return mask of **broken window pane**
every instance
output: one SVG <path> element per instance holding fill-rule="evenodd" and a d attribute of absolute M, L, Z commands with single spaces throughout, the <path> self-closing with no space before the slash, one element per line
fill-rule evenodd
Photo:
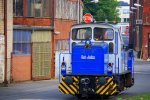
<path fill-rule="evenodd" d="M 28 17 L 50 17 L 50 0 L 27 0 L 27 11 L 26 9 L 27 12 L 26 13 Z"/>
<path fill-rule="evenodd" d="M 14 16 L 23 16 L 23 0 L 13 0 L 13 6 L 14 4 L 13 8 L 13 12 Z"/>

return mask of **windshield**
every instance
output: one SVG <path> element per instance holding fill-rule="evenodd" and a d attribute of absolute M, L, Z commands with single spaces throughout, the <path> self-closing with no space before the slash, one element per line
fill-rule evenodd
<path fill-rule="evenodd" d="M 114 33 L 113 29 L 107 28 L 94 28 L 94 39 L 95 41 L 108 40 L 112 40 L 114 37 Z"/>
<path fill-rule="evenodd" d="M 122 26 L 120 27 L 121 29 L 121 33 L 124 34 L 128 34 L 129 32 L 128 26 Z"/>
<path fill-rule="evenodd" d="M 84 28 L 76 28 L 72 30 L 72 39 L 75 40 L 88 40 L 86 39 L 91 40 L 92 36 L 92 28 L 88 27 Z"/>

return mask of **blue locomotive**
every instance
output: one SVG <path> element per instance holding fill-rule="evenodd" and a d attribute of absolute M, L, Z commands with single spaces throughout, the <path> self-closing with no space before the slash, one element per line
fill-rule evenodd
<path fill-rule="evenodd" d="M 59 63 L 60 61 L 60 76 L 58 88 L 61 93 L 74 95 L 78 97 L 80 97 L 83 95 L 93 95 L 108 96 L 116 94 L 134 85 L 134 61 L 133 50 L 124 45 L 123 39 L 117 27 L 114 25 L 106 23 L 90 23 L 86 24 L 81 24 L 73 25 L 71 29 L 70 35 L 69 46 L 69 53 L 61 53 Z"/>

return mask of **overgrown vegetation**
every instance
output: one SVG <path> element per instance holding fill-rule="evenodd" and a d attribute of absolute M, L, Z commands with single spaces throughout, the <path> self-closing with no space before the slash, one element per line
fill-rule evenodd
<path fill-rule="evenodd" d="M 84 0 L 84 14 L 87 13 L 91 13 L 96 21 L 105 21 L 107 19 L 109 21 L 115 21 L 119 22 L 120 20 L 118 12 L 119 11 L 115 8 L 117 8 L 119 3 L 118 2 L 117 0 L 99 0 L 99 2 L 95 4 L 93 3 L 88 3 L 92 0 Z"/>
<path fill-rule="evenodd" d="M 124 98 L 119 98 L 116 100 L 150 100 L 150 93 L 145 93 L 147 94 L 143 94 L 141 95 L 135 96 Z"/>

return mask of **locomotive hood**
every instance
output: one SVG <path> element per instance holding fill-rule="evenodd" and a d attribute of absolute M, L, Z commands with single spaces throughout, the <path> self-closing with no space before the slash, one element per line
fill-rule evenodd
<path fill-rule="evenodd" d="M 107 73 L 105 72 L 107 68 L 105 68 L 105 64 L 108 63 L 108 44 L 104 42 L 100 42 L 102 43 L 94 43 L 88 44 L 91 46 L 86 46 L 86 44 L 81 43 L 73 45 L 72 50 L 72 74 L 77 74 L 81 75 L 84 74 L 88 75 L 93 74 L 91 75 L 96 74 L 103 74 Z"/>

